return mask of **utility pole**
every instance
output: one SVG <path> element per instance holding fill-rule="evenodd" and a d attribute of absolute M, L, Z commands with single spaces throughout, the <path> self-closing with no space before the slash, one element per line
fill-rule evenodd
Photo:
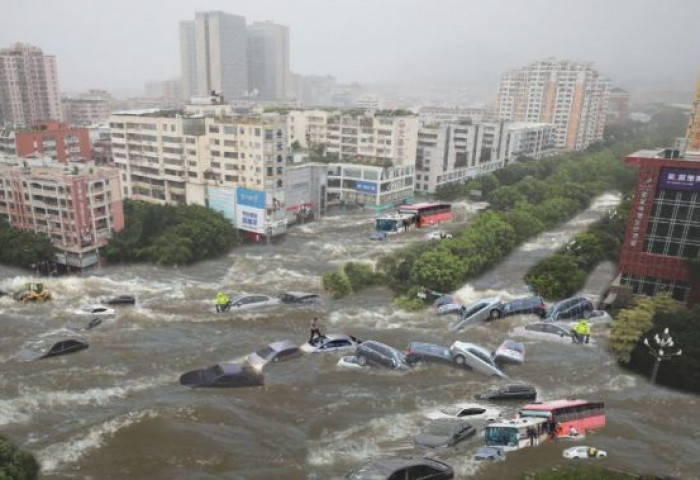
<path fill-rule="evenodd" d="M 662 360 L 667 360 L 673 357 L 682 355 L 682 350 L 678 348 L 678 351 L 670 353 L 668 349 L 674 347 L 674 342 L 667 327 L 661 335 L 657 334 L 653 337 L 655 346 L 651 346 L 648 338 L 645 338 L 643 342 L 648 349 L 650 354 L 655 358 L 655 362 L 653 368 L 651 376 L 651 384 L 655 383 L 659 368 Z"/>

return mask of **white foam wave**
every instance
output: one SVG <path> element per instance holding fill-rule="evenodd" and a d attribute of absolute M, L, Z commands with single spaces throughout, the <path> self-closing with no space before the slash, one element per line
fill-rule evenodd
<path fill-rule="evenodd" d="M 93 427 L 85 434 L 77 435 L 66 441 L 51 445 L 39 451 L 37 455 L 44 473 L 56 471 L 60 467 L 66 464 L 74 463 L 81 459 L 85 454 L 102 446 L 107 439 L 114 436 L 117 432 L 141 421 L 146 418 L 155 418 L 158 414 L 152 410 L 144 410 L 124 414 Z"/>

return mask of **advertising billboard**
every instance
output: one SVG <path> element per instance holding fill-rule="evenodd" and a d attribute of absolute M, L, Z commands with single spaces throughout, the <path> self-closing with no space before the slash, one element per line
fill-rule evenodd
<path fill-rule="evenodd" d="M 678 168 L 665 167 L 661 169 L 660 177 L 658 184 L 659 188 L 674 190 L 700 191 L 700 169 Z"/>
<path fill-rule="evenodd" d="M 372 182 L 360 181 L 356 181 L 356 185 L 355 187 L 358 192 L 376 193 L 377 191 L 377 184 Z"/>
<path fill-rule="evenodd" d="M 266 234 L 265 191 L 247 189 L 242 187 L 237 187 L 236 192 L 236 227 L 242 230 L 262 234 Z"/>
<path fill-rule="evenodd" d="M 207 186 L 207 195 L 209 208 L 213 210 L 222 212 L 225 217 L 233 223 L 235 224 L 236 220 L 235 212 L 236 196 L 236 189 L 231 187 L 223 187 Z"/>

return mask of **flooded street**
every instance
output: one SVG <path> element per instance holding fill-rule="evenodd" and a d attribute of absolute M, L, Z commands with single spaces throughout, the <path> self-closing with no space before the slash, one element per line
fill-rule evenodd
<path fill-rule="evenodd" d="M 141 479 L 334 479 L 368 458 L 385 455 L 422 455 L 411 439 L 425 423 L 424 412 L 438 406 L 471 399 L 494 382 L 476 373 L 431 364 L 401 374 L 386 370 L 357 371 L 339 368 L 337 354 L 312 354 L 267 368 L 264 388 L 188 390 L 177 383 L 181 372 L 222 362 L 240 361 L 245 355 L 270 342 L 288 338 L 300 344 L 308 339 L 309 318 L 319 315 L 323 332 L 345 332 L 363 339 L 376 339 L 404 351 L 409 340 L 448 345 L 459 338 L 495 348 L 514 326 L 527 324 L 533 317 L 517 316 L 451 333 L 447 326 L 454 318 L 438 317 L 428 310 L 417 313 L 398 311 L 392 304 L 389 289 L 378 288 L 337 301 L 326 298 L 319 306 L 275 306 L 248 312 L 217 315 L 208 312 L 217 290 L 277 295 L 286 290 L 321 292 L 321 275 L 349 260 L 373 261 L 386 252 L 423 239 L 424 231 L 414 231 L 379 242 L 370 241 L 371 216 L 349 213 L 294 227 L 279 244 L 246 246 L 233 251 L 228 257 L 176 269 L 142 265 L 108 267 L 84 276 L 44 280 L 56 299 L 46 305 L 25 305 L 0 297 L 0 316 L 4 331 L 0 341 L 0 433 L 38 456 L 45 478 Z M 651 386 L 647 380 L 620 369 L 606 348 L 605 330 L 595 326 L 592 334 L 600 340 L 596 348 L 578 348 L 574 345 L 527 342 L 526 364 L 505 369 L 510 378 L 536 384 L 543 400 L 573 396 L 606 402 L 607 426 L 585 440 L 610 454 L 600 465 L 636 471 L 671 474 L 685 479 L 700 478 L 700 432 L 696 415 L 700 402 L 697 397 Z M 527 269 L 615 206 L 620 197 L 611 194 L 600 196 L 589 210 L 559 228 L 527 242 L 496 267 L 456 292 L 464 302 L 495 294 L 506 300 L 529 293 L 521 278 Z M 103 296 L 131 292 L 139 298 L 136 306 L 118 306 L 118 315 L 84 335 L 91 347 L 77 354 L 25 363 L 12 358 L 26 340 L 62 331 L 64 325 L 77 322 L 72 311 Z M 463 445 L 436 453 L 456 469 L 461 478 L 505 479 L 520 472 L 563 463 L 562 444 L 553 443 L 508 454 L 507 461 L 494 465 L 475 464 L 471 457 L 482 441 L 477 437 Z M 597 296 L 615 274 L 613 266 L 604 263 L 593 273 L 584 293 Z M 0 266 L 0 290 L 12 290 L 32 279 L 26 272 Z"/>

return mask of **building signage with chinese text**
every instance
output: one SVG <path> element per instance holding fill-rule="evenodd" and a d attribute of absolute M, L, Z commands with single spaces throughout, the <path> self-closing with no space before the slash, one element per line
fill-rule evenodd
<path fill-rule="evenodd" d="M 375 193 L 377 192 L 377 187 L 376 183 L 360 181 L 356 181 L 356 191 L 362 192 Z"/>
<path fill-rule="evenodd" d="M 662 168 L 661 170 L 659 182 L 659 188 L 677 190 L 681 190 L 700 191 L 700 168 L 696 169 L 670 168 Z"/>
<path fill-rule="evenodd" d="M 237 205 L 241 205 L 264 209 L 265 207 L 265 191 L 247 189 L 242 187 L 238 187 L 236 191 L 236 201 Z"/>

